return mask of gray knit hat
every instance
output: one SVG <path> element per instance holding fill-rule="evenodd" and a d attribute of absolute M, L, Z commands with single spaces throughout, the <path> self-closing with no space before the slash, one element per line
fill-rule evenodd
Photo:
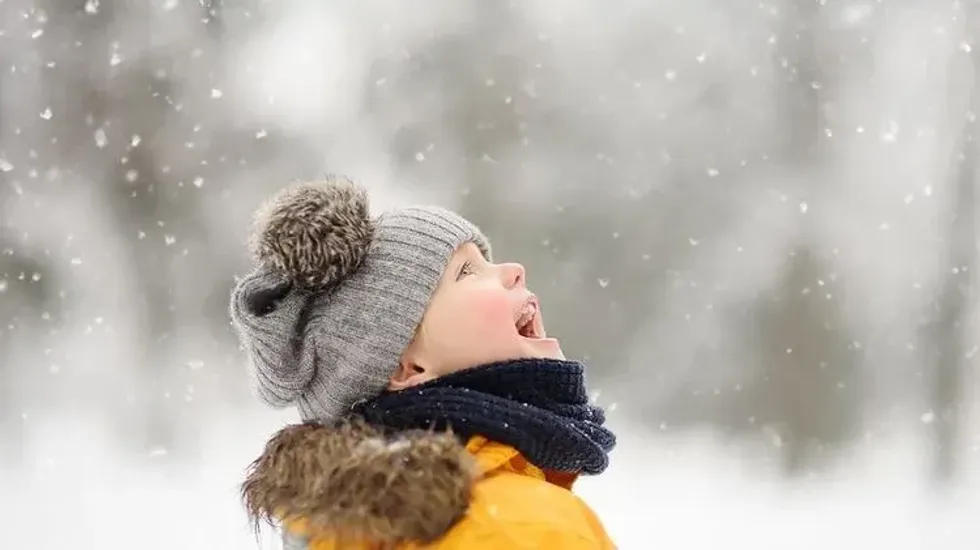
<path fill-rule="evenodd" d="M 381 394 L 413 336 L 452 253 L 463 243 L 474 242 L 489 260 L 490 244 L 478 228 L 453 212 L 437 207 L 413 207 L 391 210 L 371 219 L 366 192 L 345 177 L 331 176 L 324 182 L 295 184 L 280 191 L 257 212 L 251 248 L 257 267 L 235 285 L 229 313 L 247 355 L 256 393 L 266 403 L 277 408 L 296 405 L 303 420 L 330 421 L 346 414 L 355 403 Z"/>

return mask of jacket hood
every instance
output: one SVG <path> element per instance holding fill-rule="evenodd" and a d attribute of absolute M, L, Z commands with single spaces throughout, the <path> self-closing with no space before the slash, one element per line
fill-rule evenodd
<path fill-rule="evenodd" d="M 467 511 L 477 470 L 473 459 L 453 434 L 418 430 L 388 435 L 361 422 L 346 422 L 333 426 L 308 423 L 289 426 L 279 431 L 268 441 L 261 456 L 252 463 L 242 487 L 242 497 L 249 516 L 256 528 L 262 523 L 303 522 L 307 532 L 324 534 L 342 540 L 369 540 L 384 544 L 408 541 L 432 542 L 448 531 Z"/>

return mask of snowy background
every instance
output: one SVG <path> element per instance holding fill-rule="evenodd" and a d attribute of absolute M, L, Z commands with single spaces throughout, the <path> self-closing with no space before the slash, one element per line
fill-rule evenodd
<path fill-rule="evenodd" d="M 0 0 L 0 526 L 0 548 L 276 548 L 250 534 L 236 492 L 244 470 L 271 433 L 295 416 L 262 408 L 251 396 L 226 311 L 231 284 L 249 266 L 243 239 L 258 201 L 292 180 L 345 172 L 372 190 L 374 207 L 432 201 L 458 209 L 490 233 L 499 257 L 523 262 L 568 355 L 588 360 L 591 384 L 622 439 L 609 473 L 580 485 L 622 548 L 980 549 L 980 380 L 975 371 L 980 331 L 977 306 L 977 116 L 980 111 L 980 5 L 966 0 L 719 0 L 529 1 Z"/>

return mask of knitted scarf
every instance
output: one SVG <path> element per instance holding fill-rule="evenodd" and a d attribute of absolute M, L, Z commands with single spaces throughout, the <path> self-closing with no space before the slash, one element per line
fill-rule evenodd
<path fill-rule="evenodd" d="M 513 446 L 538 468 L 569 473 L 598 474 L 608 466 L 608 454 L 615 445 L 615 435 L 604 427 L 605 416 L 603 410 L 589 403 L 584 380 L 584 367 L 580 362 L 548 359 L 522 359 L 498 362 L 450 374 L 405 390 L 385 392 L 371 400 L 355 405 L 353 412 L 362 416 L 367 422 L 396 431 L 412 429 L 451 430 L 464 441 L 475 435 L 481 435 L 491 440 Z"/>

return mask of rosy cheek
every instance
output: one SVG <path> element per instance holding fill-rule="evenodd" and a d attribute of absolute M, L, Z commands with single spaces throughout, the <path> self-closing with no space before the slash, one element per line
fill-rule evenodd
<path fill-rule="evenodd" d="M 477 319 L 483 330 L 496 332 L 510 329 L 514 326 L 513 311 L 513 306 L 507 295 L 499 291 L 478 293 L 472 296 L 471 303 L 474 318 Z"/>

